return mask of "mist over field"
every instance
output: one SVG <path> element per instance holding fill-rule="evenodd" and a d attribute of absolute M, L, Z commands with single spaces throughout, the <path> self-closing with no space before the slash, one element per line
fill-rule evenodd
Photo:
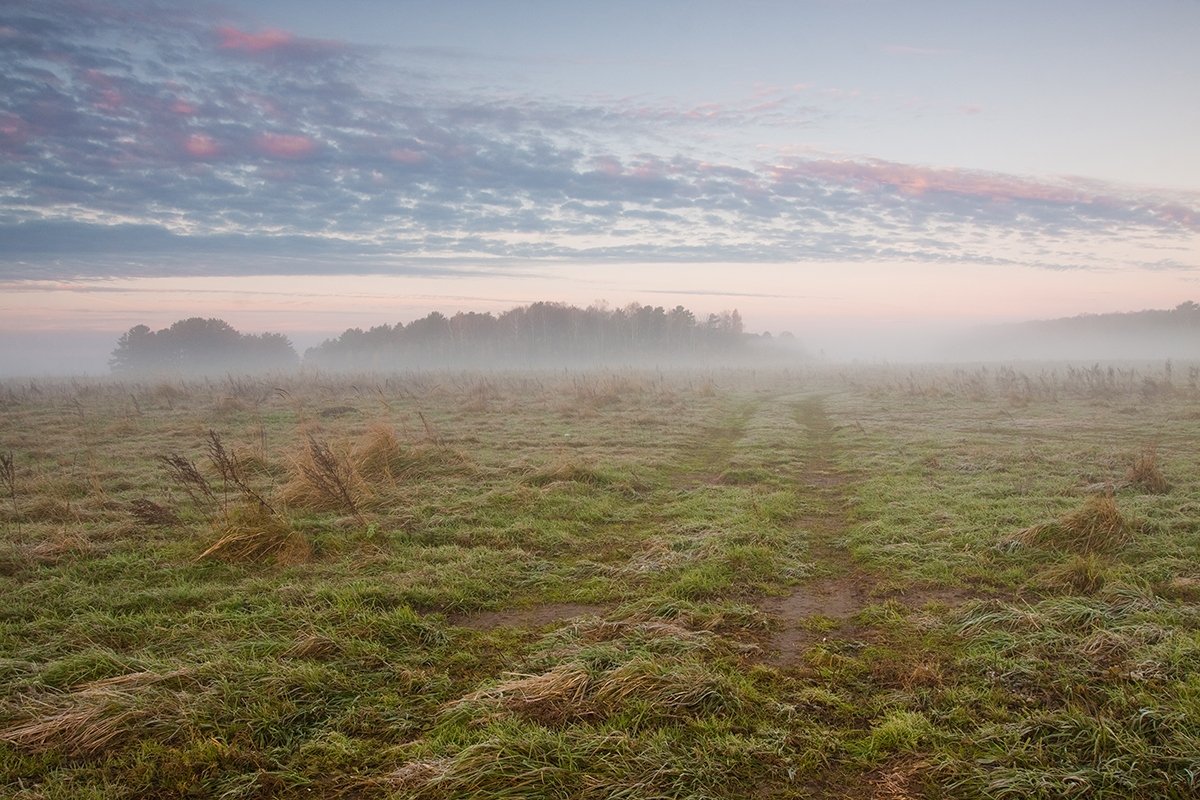
<path fill-rule="evenodd" d="M 236 347 L 225 357 L 210 355 L 200 359 L 201 348 L 157 372 L 164 374 L 210 374 L 285 371 L 302 366 L 329 372 L 393 372 L 408 369 L 477 369 L 568 368 L 580 371 L 603 367 L 649 367 L 660 368 L 797 366 L 806 363 L 912 363 L 1182 361 L 1200 360 L 1200 312 L 1193 302 L 1185 302 L 1175 308 L 1124 314 L 1086 314 L 1071 318 L 984 324 L 961 320 L 926 323 L 919 321 L 828 320 L 810 325 L 798 320 L 799 337 L 791 331 L 758 333 L 746 326 L 736 346 L 727 344 L 718 349 L 634 347 L 601 351 L 601 339 L 583 348 L 547 343 L 531 351 L 505 350 L 505 344 L 463 344 L 452 353 L 439 344 L 390 355 L 380 351 L 368 356 L 351 345 L 339 351 L 336 345 L 351 332 L 281 334 L 292 346 L 293 359 L 253 366 L 236 356 Z M 70 375 L 113 375 L 113 357 L 121 335 L 92 331 L 5 332 L 0 338 L 0 377 L 66 377 Z"/>

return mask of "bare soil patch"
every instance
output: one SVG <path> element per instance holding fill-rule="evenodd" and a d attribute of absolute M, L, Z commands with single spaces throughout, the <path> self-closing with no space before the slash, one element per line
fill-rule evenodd
<path fill-rule="evenodd" d="M 919 609 L 933 603 L 953 607 L 982 595 L 969 590 L 956 588 L 908 587 L 902 591 L 873 592 L 874 580 L 865 572 L 855 572 L 810 583 L 785 597 L 767 598 L 758 604 L 760 609 L 778 620 L 779 625 L 764 649 L 764 661 L 775 666 L 788 666 L 798 663 L 806 650 L 819 642 L 830 640 L 848 641 L 852 640 L 871 641 L 874 637 L 872 628 L 854 623 L 853 618 L 867 606 L 892 600 L 910 609 Z"/>

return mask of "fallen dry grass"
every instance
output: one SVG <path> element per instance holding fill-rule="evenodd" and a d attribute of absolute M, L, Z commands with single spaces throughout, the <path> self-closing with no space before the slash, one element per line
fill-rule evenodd
<path fill-rule="evenodd" d="M 0 731 L 0 740 L 31 752 L 57 751 L 69 756 L 80 756 L 98 753 L 134 735 L 165 734 L 177 725 L 172 709 L 164 702 L 170 695 L 154 689 L 159 685 L 185 677 L 186 670 L 163 674 L 145 671 L 88 683 L 68 694 L 47 699 L 30 699 L 24 708 L 28 716 L 25 720 Z"/>
<path fill-rule="evenodd" d="M 1113 497 L 1106 495 L 1093 495 L 1088 497 L 1081 508 L 1053 522 L 1037 524 L 1019 531 L 1013 538 L 1020 543 L 1082 554 L 1115 552 L 1129 542 L 1133 533 L 1132 528 L 1120 511 Z"/>

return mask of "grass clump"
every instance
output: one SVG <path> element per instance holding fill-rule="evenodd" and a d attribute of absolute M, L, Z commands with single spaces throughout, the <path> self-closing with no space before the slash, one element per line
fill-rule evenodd
<path fill-rule="evenodd" d="M 744 703 L 741 689 L 734 682 L 697 661 L 673 663 L 666 659 L 640 656 L 617 665 L 588 664 L 586 659 L 564 662 L 540 674 L 511 674 L 498 684 L 476 691 L 451 704 L 447 710 L 495 720 L 498 711 L 506 711 L 520 717 L 551 725 L 588 720 L 604 720 L 634 708 L 642 719 L 652 719 L 659 723 L 715 715 L 734 715 Z"/>
<path fill-rule="evenodd" d="M 333 511 L 338 510 L 348 512 L 362 525 L 366 524 L 360 507 L 368 495 L 368 490 L 357 470 L 352 459 L 335 452 L 329 443 L 310 435 L 307 447 L 295 458 L 292 479 L 281 489 L 281 496 L 287 505 L 315 510 Z"/>
<path fill-rule="evenodd" d="M 146 527 L 170 527 L 179 523 L 179 518 L 174 510 L 145 498 L 137 498 L 129 502 L 129 513 L 137 522 Z"/>
<path fill-rule="evenodd" d="M 376 425 L 357 441 L 353 451 L 353 460 L 356 471 L 363 480 L 376 485 L 394 484 L 400 481 L 418 481 L 428 477 L 467 472 L 472 469 L 472 461 L 466 454 L 452 447 L 437 443 L 405 444 L 392 426 Z"/>
<path fill-rule="evenodd" d="M 1065 563 L 1055 565 L 1038 576 L 1037 583 L 1051 589 L 1061 589 L 1080 594 L 1094 594 L 1102 589 L 1107 581 L 1111 572 L 1110 565 L 1104 557 L 1093 552 L 1072 555 Z"/>
<path fill-rule="evenodd" d="M 197 560 L 214 558 L 232 561 L 256 561 L 273 560 L 279 563 L 297 563 L 306 560 L 311 554 L 311 549 L 304 535 L 293 528 L 285 518 L 258 503 L 246 503 L 233 508 L 219 527 L 221 537 L 198 556 Z"/>
<path fill-rule="evenodd" d="M 0 453 L 0 483 L 7 491 L 12 506 L 14 517 L 19 518 L 19 514 L 17 502 L 15 458 L 12 452 Z"/>
<path fill-rule="evenodd" d="M 1080 554 L 1109 553 L 1118 550 L 1128 543 L 1132 535 L 1132 528 L 1120 511 L 1111 495 L 1094 495 L 1089 497 L 1081 508 L 1053 522 L 1035 525 L 1019 531 L 1014 538 L 1017 542 Z"/>
<path fill-rule="evenodd" d="M 1127 473 L 1126 478 L 1130 484 L 1149 494 L 1166 494 L 1170 492 L 1171 486 L 1158 465 L 1157 450 L 1155 446 L 1151 445 L 1144 448 L 1134 460 Z"/>

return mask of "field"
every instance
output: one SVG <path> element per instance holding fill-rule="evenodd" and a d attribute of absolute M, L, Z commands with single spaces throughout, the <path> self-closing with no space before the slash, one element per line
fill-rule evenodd
<path fill-rule="evenodd" d="M 433 798 L 861 798 L 1192 797 L 1200 792 L 1200 397 L 1195 368 L 1146 366 L 497 374 L 439 374 L 156 382 L 5 382 L 0 396 L 0 796 L 17 798 L 264 797 Z"/>

